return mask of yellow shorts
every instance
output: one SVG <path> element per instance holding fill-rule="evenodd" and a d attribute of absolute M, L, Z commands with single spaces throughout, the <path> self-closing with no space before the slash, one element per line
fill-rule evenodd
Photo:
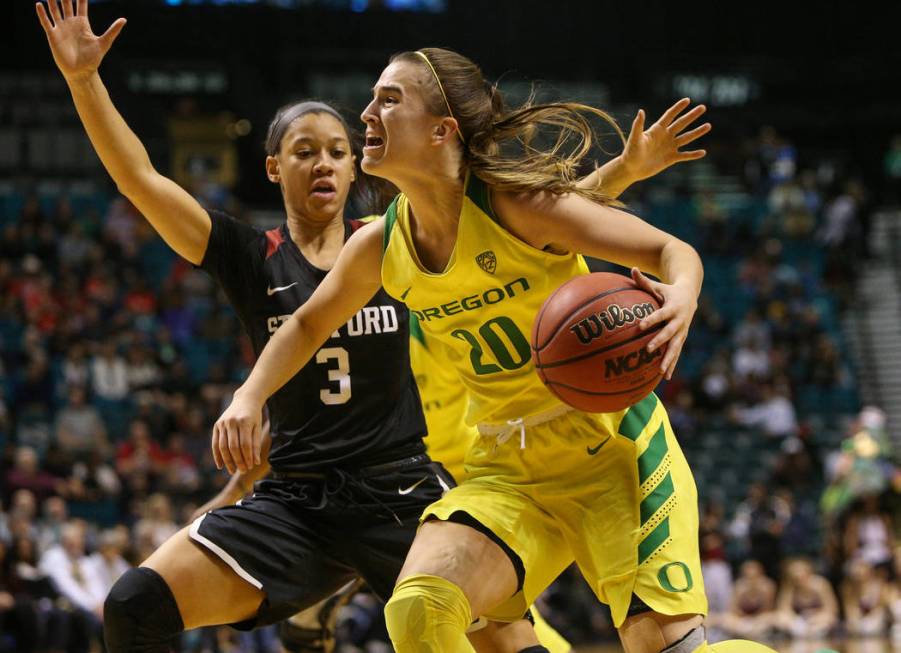
<path fill-rule="evenodd" d="M 484 616 L 497 621 L 516 621 L 552 581 L 574 560 L 599 599 L 610 606 L 615 626 L 620 626 L 627 615 L 633 593 L 656 612 L 669 615 L 691 613 L 706 614 L 707 606 L 699 558 L 697 492 L 693 477 L 675 437 L 663 406 L 653 393 L 626 411 L 608 414 L 591 414 L 573 410 L 538 425 L 526 427 L 521 448 L 520 427 L 510 427 L 510 438 L 482 434 L 466 456 L 467 479 L 425 510 L 422 519 L 446 519 L 458 511 L 468 513 L 498 536 L 521 558 L 526 572 L 522 590 Z"/>

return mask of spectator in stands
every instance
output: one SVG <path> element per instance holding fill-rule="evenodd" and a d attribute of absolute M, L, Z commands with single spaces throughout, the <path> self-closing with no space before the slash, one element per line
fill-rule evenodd
<path fill-rule="evenodd" d="M 757 338 L 751 338 L 747 341 L 742 343 L 735 351 L 732 362 L 734 373 L 743 378 L 750 377 L 761 379 L 765 378 L 769 375 L 770 369 L 769 355 L 764 343 Z"/>
<path fill-rule="evenodd" d="M 169 438 L 164 454 L 167 460 L 163 482 L 165 491 L 170 494 L 186 495 L 199 489 L 200 485 L 200 479 L 194 456 L 187 451 L 184 436 L 174 431 Z"/>
<path fill-rule="evenodd" d="M 804 361 L 804 382 L 809 385 L 814 385 L 824 388 L 831 388 L 839 385 L 842 371 L 840 354 L 835 340 L 827 334 L 819 334 L 816 338 L 813 346 Z"/>
<path fill-rule="evenodd" d="M 741 565 L 739 577 L 736 581 L 728 610 L 717 622 L 720 628 L 731 637 L 740 637 L 758 641 L 765 638 L 772 627 L 776 602 L 776 583 L 765 575 L 763 566 L 756 560 L 750 559 Z"/>
<path fill-rule="evenodd" d="M 85 612 L 96 615 L 98 625 L 102 615 L 102 603 L 105 596 L 101 592 L 102 586 L 99 578 L 91 567 L 85 554 L 85 526 L 83 522 L 73 520 L 67 523 L 62 530 L 60 543 L 47 550 L 40 558 L 40 568 L 53 582 L 57 590 L 76 607 Z"/>
<path fill-rule="evenodd" d="M 165 455 L 158 443 L 151 438 L 149 427 L 147 423 L 140 419 L 133 419 L 129 427 L 129 438 L 118 447 L 116 458 L 116 469 L 126 486 L 132 486 L 139 485 L 143 487 L 149 486 L 149 481 L 160 473 L 166 461 Z"/>
<path fill-rule="evenodd" d="M 26 446 L 21 446 L 16 451 L 13 469 L 7 471 L 5 482 L 7 496 L 11 495 L 21 489 L 29 490 L 38 500 L 42 500 L 51 494 L 60 493 L 65 489 L 62 480 L 40 469 L 37 452 L 33 448 Z"/>
<path fill-rule="evenodd" d="M 89 569 L 88 574 L 95 578 L 102 597 L 106 597 L 116 580 L 130 568 L 123 555 L 128 543 L 128 535 L 127 530 L 119 529 L 110 529 L 102 532 L 99 539 L 97 550 L 87 558 L 86 564 Z"/>
<path fill-rule="evenodd" d="M 881 506 L 879 495 L 870 495 L 864 497 L 851 511 L 846 522 L 844 534 L 844 548 L 847 559 L 853 561 L 862 561 L 874 567 L 881 567 L 886 571 L 890 570 L 892 561 L 893 523 L 891 514 Z"/>
<path fill-rule="evenodd" d="M 901 543 L 896 543 L 894 555 L 894 568 L 893 581 L 890 588 L 889 595 L 889 608 L 892 622 L 891 631 L 891 640 L 896 646 L 901 644 Z"/>
<path fill-rule="evenodd" d="M 108 339 L 98 345 L 98 350 L 92 361 L 91 368 L 91 376 L 93 383 L 93 389 L 95 396 L 106 402 L 120 402 L 126 399 L 129 390 L 126 363 L 116 351 L 116 344 L 114 340 Z"/>
<path fill-rule="evenodd" d="M 16 571 L 5 541 L 0 540 L 0 653 L 31 653 L 37 649 L 39 642 L 39 624 L 37 607 L 28 595 L 20 592 L 20 580 L 16 575 Z"/>
<path fill-rule="evenodd" d="M 93 451 L 83 459 L 77 461 L 73 466 L 67 485 L 69 499 L 81 501 L 100 501 L 117 497 L 121 490 L 121 482 L 113 466 L 106 462 L 106 458 L 101 451 Z"/>
<path fill-rule="evenodd" d="M 711 531 L 701 535 L 701 566 L 708 603 L 710 617 L 715 619 L 727 612 L 733 592 L 732 571 L 726 559 L 725 545 L 722 535 L 715 531 Z"/>
<path fill-rule="evenodd" d="M 71 268 L 80 266 L 87 260 L 93 245 L 90 239 L 85 236 L 83 226 L 79 221 L 72 221 L 64 227 L 65 231 L 58 241 L 57 254 L 60 264 Z"/>
<path fill-rule="evenodd" d="M 36 501 L 32 492 L 23 489 L 17 491 L 13 496 L 9 512 L 6 516 L 6 528 L 10 542 L 19 538 L 37 539 L 37 530 L 34 522 L 36 511 Z"/>
<path fill-rule="evenodd" d="M 71 462 L 87 456 L 92 451 L 106 452 L 108 448 L 107 434 L 105 425 L 97 409 L 87 403 L 86 391 L 83 386 L 70 386 L 68 393 L 68 402 L 57 414 L 55 433 L 58 446 Z"/>
<path fill-rule="evenodd" d="M 824 211 L 824 223 L 818 234 L 819 241 L 829 248 L 834 249 L 844 247 L 853 238 L 858 235 L 860 215 L 860 211 L 865 201 L 866 191 L 862 184 L 856 180 L 850 180 L 844 184 L 843 192 L 827 204 Z"/>
<path fill-rule="evenodd" d="M 51 496 L 44 501 L 42 507 L 43 516 L 36 524 L 38 551 L 44 552 L 61 543 L 63 530 L 68 520 L 68 512 L 66 502 L 60 496 Z"/>
<path fill-rule="evenodd" d="M 767 435 L 771 437 L 787 437 L 797 434 L 798 427 L 795 409 L 789 398 L 788 389 L 781 385 L 777 386 L 771 383 L 763 383 L 760 388 L 761 394 L 759 401 L 750 407 L 736 409 L 735 414 L 736 421 L 746 427 L 758 427 Z"/>
<path fill-rule="evenodd" d="M 159 367 L 153 359 L 150 352 L 146 346 L 139 344 L 134 344 L 128 349 L 126 371 L 129 387 L 132 392 L 149 389 L 158 385 L 161 380 L 161 373 Z"/>
<path fill-rule="evenodd" d="M 84 341 L 78 340 L 73 342 L 67 347 L 61 367 L 62 379 L 63 385 L 67 387 L 78 387 L 87 388 L 90 381 L 90 369 L 88 363 L 87 350 L 87 346 Z"/>
<path fill-rule="evenodd" d="M 144 515 L 135 528 L 148 536 L 155 550 L 164 542 L 178 531 L 178 526 L 172 518 L 172 510 L 170 501 L 167 495 L 160 493 L 155 493 L 149 497 L 145 505 Z"/>
<path fill-rule="evenodd" d="M 781 539 L 784 528 L 791 518 L 790 509 L 785 502 L 770 494 L 766 484 L 758 482 L 751 485 L 747 498 L 739 504 L 729 528 L 729 534 L 740 542 L 750 558 L 759 561 L 770 578 L 779 578 L 779 569 L 781 561 Z"/>
<path fill-rule="evenodd" d="M 806 489 L 812 486 L 814 482 L 821 480 L 821 473 L 811 454 L 807 440 L 797 436 L 791 436 L 782 441 L 779 455 L 774 462 L 771 478 L 775 486 L 797 490 Z"/>
<path fill-rule="evenodd" d="M 891 598 L 891 587 L 882 574 L 875 572 L 873 567 L 862 559 L 849 562 L 847 575 L 842 583 L 841 595 L 845 619 L 845 628 L 849 635 L 860 637 L 867 637 L 885 634 L 889 623 Z"/>
<path fill-rule="evenodd" d="M 810 561 L 804 558 L 796 558 L 788 561 L 777 601 L 777 614 L 774 622 L 777 628 L 791 637 L 799 639 L 819 639 L 827 636 L 838 622 L 838 604 L 832 587 L 824 577 L 816 574 Z"/>
<path fill-rule="evenodd" d="M 759 311 L 755 308 L 750 308 L 740 323 L 737 324 L 734 330 L 732 339 L 735 345 L 739 347 L 745 346 L 751 343 L 756 343 L 763 349 L 768 349 L 771 343 L 771 327 L 762 317 Z"/>
<path fill-rule="evenodd" d="M 732 380 L 729 374 L 729 366 L 728 359 L 724 352 L 719 352 L 708 362 L 702 374 L 700 385 L 700 398 L 699 405 L 709 410 L 718 411 L 722 409 L 730 403 L 732 391 Z"/>

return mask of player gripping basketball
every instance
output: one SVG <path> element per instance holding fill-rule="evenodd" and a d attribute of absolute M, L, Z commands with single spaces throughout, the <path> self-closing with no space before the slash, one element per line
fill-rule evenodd
<path fill-rule="evenodd" d="M 466 457 L 470 478 L 429 508 L 386 611 L 390 634 L 398 651 L 458 651 L 473 615 L 512 621 L 574 558 L 598 597 L 609 604 L 627 653 L 689 653 L 709 650 L 701 624 L 706 605 L 698 555 L 696 490 L 661 403 L 652 394 L 628 410 L 610 414 L 584 414 L 561 403 L 536 379 L 525 337 L 543 300 L 561 283 L 587 271 L 577 251 L 631 267 L 637 284 L 663 298 L 663 307 L 642 320 L 643 329 L 666 323 L 647 348 L 668 345 L 660 369 L 671 376 L 695 309 L 702 278 L 701 262 L 692 248 L 630 215 L 603 205 L 601 192 L 577 188 L 572 171 L 591 143 L 591 134 L 581 114 L 587 107 L 559 104 L 505 111 L 501 97 L 471 61 L 446 50 L 429 49 L 397 55 L 382 74 L 363 117 L 368 127 L 363 169 L 394 182 L 402 191 L 382 220 L 358 231 L 314 296 L 273 339 L 216 427 L 244 441 L 257 425 L 261 402 L 310 356 L 318 344 L 377 287 L 377 280 L 362 288 L 358 282 L 380 270 L 383 286 L 423 318 L 423 330 L 450 348 L 456 368 L 470 394 L 469 423 L 478 423 L 482 436 Z M 561 154 L 560 145 L 543 152 L 529 141 L 533 128 L 548 123 L 579 137 L 582 147 L 569 155 Z M 499 145 L 516 138 L 530 142 L 529 157 L 504 157 Z M 636 269 L 643 268 L 664 281 L 653 282 Z"/>

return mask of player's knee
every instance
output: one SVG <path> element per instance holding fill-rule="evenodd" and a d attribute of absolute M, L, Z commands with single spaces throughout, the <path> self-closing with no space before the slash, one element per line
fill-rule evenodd
<path fill-rule="evenodd" d="M 414 643 L 422 650 L 423 643 L 438 645 L 435 651 L 452 650 L 440 647 L 442 642 L 465 638 L 465 632 L 470 622 L 470 606 L 465 594 L 458 586 L 443 578 L 429 575 L 414 575 L 399 582 L 385 608 L 385 616 L 388 633 L 398 651 L 406 650 Z"/>
<path fill-rule="evenodd" d="M 163 578 L 150 568 L 140 567 L 129 570 L 119 578 L 112 588 L 104 603 L 104 636 L 109 653 L 163 653 L 168 651 L 170 640 L 183 630 L 183 623 L 175 600 L 170 589 Z"/>

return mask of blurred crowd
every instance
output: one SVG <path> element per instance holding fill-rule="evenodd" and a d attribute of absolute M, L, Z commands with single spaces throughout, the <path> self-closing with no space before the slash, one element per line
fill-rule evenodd
<path fill-rule="evenodd" d="M 116 196 L 99 210 L 91 203 L 78 207 L 64 194 L 52 199 L 25 191 L 15 211 L 0 215 L 0 554 L 0 652 L 98 650 L 103 597 L 122 570 L 143 560 L 225 484 L 225 473 L 216 471 L 209 450 L 209 430 L 253 360 L 234 313 L 206 275 L 173 255 L 125 199 Z M 692 466 L 713 448 L 729 452 L 731 441 L 707 442 L 709 430 L 744 434 L 753 449 L 772 448 L 773 455 L 738 488 L 740 495 L 719 494 L 700 466 L 695 468 L 703 504 L 701 540 L 713 633 L 748 636 L 894 633 L 901 639 L 901 611 L 897 460 L 878 408 L 858 410 L 854 374 L 834 322 L 853 294 L 855 262 L 866 256 L 867 187 L 822 165 L 802 165 L 794 148 L 772 130 L 765 130 L 747 149 L 740 194 L 751 202 L 737 209 L 712 190 L 680 190 L 674 196 L 686 209 L 674 231 L 697 246 L 708 265 L 706 290 L 677 378 L 660 389 Z M 574 572 L 566 572 L 540 601 L 547 618 L 576 643 L 614 636 L 608 615 Z M 343 652 L 387 650 L 378 602 L 362 593 L 343 611 L 339 626 Z M 241 636 L 225 628 L 185 634 L 183 651 L 275 651 L 278 645 L 272 629 Z M 672 213 L 670 204 L 649 192 L 630 201 L 639 214 Z M 827 425 L 838 434 L 834 440 L 821 436 Z M 230 202 L 221 192 L 215 202 Z"/>

